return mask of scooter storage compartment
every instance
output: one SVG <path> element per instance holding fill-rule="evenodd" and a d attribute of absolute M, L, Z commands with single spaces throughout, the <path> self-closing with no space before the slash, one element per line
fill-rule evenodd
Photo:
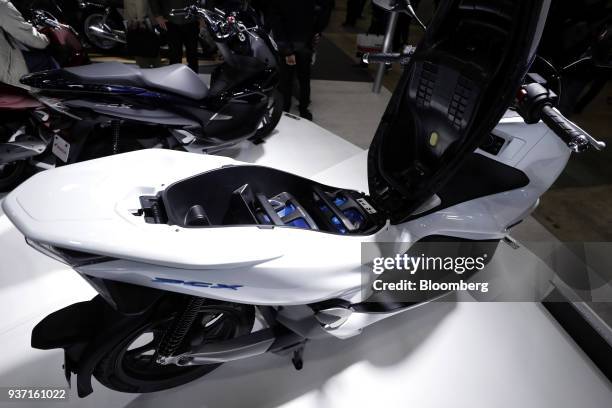
<path fill-rule="evenodd" d="M 208 172 L 174 183 L 161 193 L 161 203 L 167 216 L 168 224 L 191 228 L 238 225 L 265 225 L 302 228 L 342 234 L 363 234 L 370 233 L 381 227 L 385 220 L 368 201 L 367 197 L 359 192 L 331 187 L 288 173 L 267 167 L 246 165 L 226 167 Z"/>

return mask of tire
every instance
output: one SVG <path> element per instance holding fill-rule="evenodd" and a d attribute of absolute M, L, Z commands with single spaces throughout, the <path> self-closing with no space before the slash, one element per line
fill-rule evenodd
<path fill-rule="evenodd" d="M 28 177 L 28 166 L 26 161 L 19 161 L 17 162 L 9 163 L 4 165 L 0 165 L 0 192 L 7 192 L 18 186 L 22 182 Z"/>
<path fill-rule="evenodd" d="M 161 365 L 154 362 L 157 348 L 165 331 L 172 322 L 176 313 L 184 303 L 180 302 L 174 306 L 156 314 L 148 321 L 135 328 L 127 337 L 117 343 L 100 361 L 94 371 L 94 377 L 101 383 L 112 390 L 129 393 L 146 393 L 166 390 L 190 382 L 211 372 L 221 364 L 193 366 Z M 215 340 L 225 340 L 250 333 L 254 322 L 254 306 L 207 300 L 202 307 L 194 325 L 185 338 L 202 343 L 207 340 L 206 331 L 216 330 Z M 152 337 L 151 341 L 142 345 L 134 346 L 143 338 Z M 212 313 L 221 316 L 211 319 Z M 202 327 L 205 318 L 209 325 Z"/>
<path fill-rule="evenodd" d="M 85 17 L 83 20 L 83 25 L 82 29 L 86 39 L 88 43 L 98 50 L 102 52 L 107 53 L 114 51 L 120 48 L 121 44 L 111 40 L 107 40 L 101 39 L 93 35 L 90 31 L 90 27 L 94 25 L 99 24 L 103 21 L 104 17 L 103 13 L 93 12 Z M 107 24 L 112 24 L 113 22 L 107 19 Z"/>
<path fill-rule="evenodd" d="M 283 114 L 283 104 L 284 98 L 281 92 L 276 89 L 270 98 L 266 113 L 262 119 L 263 124 L 250 139 L 253 141 L 261 141 L 271 134 L 278 124 Z"/>
<path fill-rule="evenodd" d="M 22 160 L 5 164 L 0 164 L 0 192 L 8 192 L 19 185 L 29 177 L 34 174 L 34 167 L 30 165 L 29 160 Z M 13 112 L 4 110 L 0 116 L 0 143 L 7 143 L 11 137 L 23 123 L 27 123 L 28 117 L 24 112 Z M 27 128 L 27 134 L 31 133 L 33 129 Z"/>

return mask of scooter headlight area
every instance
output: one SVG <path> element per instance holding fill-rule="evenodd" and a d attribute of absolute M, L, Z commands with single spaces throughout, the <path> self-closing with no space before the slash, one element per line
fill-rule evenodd
<path fill-rule="evenodd" d="M 612 301 L 610 244 L 583 238 L 591 230 L 608 237 L 593 219 L 602 203 L 588 201 L 583 225 L 563 212 L 569 194 L 600 198 L 601 160 L 595 158 L 598 181 L 577 188 L 576 175 L 590 175 L 587 160 L 606 153 L 606 144 L 584 130 L 597 128 L 585 107 L 601 98 L 594 89 L 609 72 L 603 57 L 608 36 L 602 34 L 571 63 L 546 58 L 558 12 L 547 0 L 422 2 L 374 0 L 371 18 L 388 24 L 382 48 L 360 56 L 364 64 L 380 64 L 374 90 L 385 84 L 382 93 L 372 93 L 366 68 L 348 63 L 342 45 L 357 23 L 356 2 L 349 2 L 344 28 L 334 26 L 338 11 L 317 2 L 285 0 L 262 8 L 203 2 L 178 9 L 153 6 L 143 24 L 117 24 L 119 4 L 101 8 L 82 1 L 73 21 L 56 20 L 48 11 L 34 13 L 58 30 L 83 31 L 94 63 L 28 74 L 20 81 L 32 89 L 11 87 L 0 105 L 0 194 L 0 309 L 7 311 L 0 319 L 0 404 L 46 400 L 72 407 L 184 406 L 189 407 L 349 406 L 602 407 L 612 406 L 611 333 L 606 308 Z M 198 75 L 187 43 L 188 64 L 141 69 L 112 57 L 112 50 L 143 36 L 162 43 L 158 57 L 135 55 L 138 65 L 153 65 L 167 54 L 161 31 L 168 31 L 168 57 L 173 61 L 177 30 L 185 34 L 200 31 L 199 48 L 222 56 Z M 577 67 L 590 62 L 593 87 L 573 95 Z M 294 74 L 301 86 L 312 71 L 308 91 L 300 88 L 300 117 L 290 113 Z M 409 25 L 424 30 L 397 53 L 392 44 L 394 32 L 411 32 Z M 310 17 L 316 23 L 305 46 L 288 34 Z M 343 37 L 320 35 L 331 12 L 329 30 L 342 29 Z M 585 108 L 576 124 L 567 116 Z M 441 366 L 444 378 L 446 392 L 439 392 Z"/>

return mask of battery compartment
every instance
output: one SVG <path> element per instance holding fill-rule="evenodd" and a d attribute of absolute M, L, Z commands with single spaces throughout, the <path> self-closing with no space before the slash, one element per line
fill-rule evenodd
<path fill-rule="evenodd" d="M 177 225 L 187 228 L 199 228 L 244 225 L 251 225 L 299 228 L 339 234 L 370 234 L 383 226 L 385 220 L 375 208 L 367 196 L 356 191 L 331 187 L 285 172 L 261 166 L 230 166 L 198 175 L 175 183 L 162 192 L 158 198 L 158 205 L 166 216 L 163 221 L 171 225 Z"/>

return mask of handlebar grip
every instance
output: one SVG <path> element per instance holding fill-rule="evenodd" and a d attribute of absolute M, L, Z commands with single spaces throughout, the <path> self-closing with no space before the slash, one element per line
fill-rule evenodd
<path fill-rule="evenodd" d="M 541 115 L 542 121 L 574 151 L 577 152 L 583 152 L 592 146 L 598 150 L 605 148 L 605 143 L 598 141 L 580 128 L 568 119 L 563 116 L 563 114 L 553 107 L 549 105 L 542 106 Z"/>

